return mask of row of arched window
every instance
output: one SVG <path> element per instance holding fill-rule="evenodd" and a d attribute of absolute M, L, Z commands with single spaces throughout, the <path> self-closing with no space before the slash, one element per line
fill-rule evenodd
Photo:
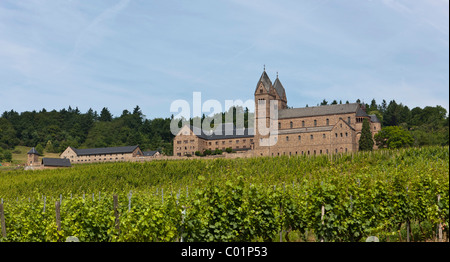
<path fill-rule="evenodd" d="M 314 119 L 313 124 L 314 127 L 317 127 L 318 123 L 317 119 Z M 301 122 L 301 127 L 306 127 L 305 121 L 303 119 Z M 290 128 L 294 128 L 294 124 L 293 121 L 290 121 L 289 126 Z M 326 122 L 326 126 L 328 126 L 330 125 L 330 121 L 327 117 Z M 347 123 L 350 124 L 351 124 L 351 117 L 348 117 L 347 119 Z M 278 128 L 281 129 L 282 127 L 282 126 L 281 122 L 278 122 Z M 357 120 L 359 119 L 358 117 Z"/>

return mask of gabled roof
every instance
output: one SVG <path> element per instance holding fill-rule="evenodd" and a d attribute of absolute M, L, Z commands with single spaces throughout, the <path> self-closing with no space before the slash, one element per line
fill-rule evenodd
<path fill-rule="evenodd" d="M 41 162 L 43 166 L 60 167 L 71 167 L 71 164 L 69 159 L 51 158 L 43 158 Z"/>
<path fill-rule="evenodd" d="M 261 83 L 262 83 L 265 88 L 268 93 L 270 89 L 271 86 L 272 88 L 272 83 L 270 79 L 265 70 L 264 70 L 257 84 L 256 89 L 256 91 L 259 87 Z"/>
<path fill-rule="evenodd" d="M 254 129 L 252 128 L 236 128 L 233 124 L 229 123 L 225 123 L 227 124 L 222 124 L 221 128 L 221 132 L 220 133 L 218 127 L 216 127 L 216 129 L 209 131 L 205 131 L 197 127 L 191 125 L 189 126 L 193 133 L 199 137 L 200 138 L 207 140 L 229 139 L 240 138 L 250 137 L 254 137 Z"/>
<path fill-rule="evenodd" d="M 278 77 L 277 77 L 273 85 L 274 88 L 278 94 L 281 99 L 286 100 L 286 97 L 285 90 Z"/>
<path fill-rule="evenodd" d="M 146 156 L 153 156 L 159 151 L 156 150 L 154 151 L 143 151 L 143 155 Z"/>
<path fill-rule="evenodd" d="M 380 121 L 375 114 L 373 114 L 369 115 L 370 118 L 372 123 L 380 123 Z"/>
<path fill-rule="evenodd" d="M 92 155 L 111 154 L 130 153 L 131 153 L 137 149 L 140 146 L 136 145 L 134 146 L 114 147 L 101 148 L 83 149 L 76 149 L 72 147 L 72 148 L 78 156 L 87 155 Z"/>
<path fill-rule="evenodd" d="M 35 148 L 34 146 L 27 154 L 35 154 L 39 155 L 39 154 Z"/>
<path fill-rule="evenodd" d="M 334 128 L 332 129 L 337 128 L 338 123 L 342 122 L 341 121 L 352 130 L 355 131 L 355 129 L 346 121 L 340 117 L 338 121 L 333 127 Z"/>
<path fill-rule="evenodd" d="M 369 117 L 365 111 L 360 107 L 358 107 L 358 109 L 356 113 L 356 116 L 359 117 Z"/>
<path fill-rule="evenodd" d="M 301 117 L 316 116 L 328 115 L 341 114 L 362 112 L 364 113 L 366 112 L 357 110 L 361 108 L 358 103 L 351 103 L 349 104 L 341 104 L 327 105 L 312 107 L 296 108 L 284 109 L 278 111 L 278 118 L 280 119 Z"/>

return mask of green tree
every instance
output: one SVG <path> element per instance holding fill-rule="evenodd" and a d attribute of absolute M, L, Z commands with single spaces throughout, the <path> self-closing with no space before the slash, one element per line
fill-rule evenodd
<path fill-rule="evenodd" d="M 386 109 L 383 113 L 383 125 L 386 126 L 393 126 L 406 125 L 409 121 L 411 117 L 411 113 L 408 107 L 403 105 L 404 104 L 397 104 L 395 100 L 391 100 L 389 104 Z"/>
<path fill-rule="evenodd" d="M 438 105 L 439 106 L 433 107 L 427 106 L 422 109 L 416 107 L 411 110 L 411 118 L 410 122 L 411 126 L 422 126 L 430 130 L 435 130 L 445 125 L 446 121 L 446 117 L 447 111 L 446 109 Z"/>
<path fill-rule="evenodd" d="M 131 131 L 131 132 L 128 136 L 126 144 L 129 145 L 138 145 L 142 143 L 142 138 L 140 133 L 135 131 Z"/>
<path fill-rule="evenodd" d="M 44 150 L 44 146 L 43 148 L 42 144 L 39 143 L 35 148 L 39 155 L 43 155 Z"/>
<path fill-rule="evenodd" d="M 0 147 L 7 148 L 12 148 L 19 143 L 19 139 L 16 138 L 16 132 L 14 129 L 13 125 L 8 120 L 4 118 L 0 118 Z"/>
<path fill-rule="evenodd" d="M 7 150 L 3 151 L 3 150 L 0 146 L 0 162 L 4 161 L 7 162 L 11 162 L 12 160 L 12 156 L 11 152 Z"/>
<path fill-rule="evenodd" d="M 374 143 L 370 129 L 370 127 L 369 123 L 367 119 L 364 119 L 363 121 L 361 134 L 359 142 L 359 150 L 364 151 L 369 151 L 373 150 Z"/>
<path fill-rule="evenodd" d="M 49 153 L 54 153 L 55 151 L 54 147 L 51 140 L 48 140 L 46 144 L 45 151 Z"/>
<path fill-rule="evenodd" d="M 371 111 L 378 110 L 378 105 L 377 107 L 376 100 L 374 99 L 372 99 L 370 106 L 368 109 L 368 111 Z"/>
<path fill-rule="evenodd" d="M 108 108 L 104 107 L 101 111 L 99 119 L 99 121 L 112 121 L 112 115 L 109 111 Z"/>
<path fill-rule="evenodd" d="M 7 162 L 11 162 L 12 160 L 12 153 L 8 150 L 6 150 L 3 154 L 3 160 Z"/>
<path fill-rule="evenodd" d="M 379 110 L 383 115 L 386 111 L 387 107 L 387 103 L 385 99 L 383 99 L 382 103 L 379 107 Z"/>
<path fill-rule="evenodd" d="M 413 145 L 414 140 L 411 134 L 406 130 L 401 127 L 397 126 L 389 126 L 383 128 L 380 132 L 375 135 L 375 140 L 377 145 L 381 148 L 387 148 L 391 149 L 393 148 L 408 147 Z"/>

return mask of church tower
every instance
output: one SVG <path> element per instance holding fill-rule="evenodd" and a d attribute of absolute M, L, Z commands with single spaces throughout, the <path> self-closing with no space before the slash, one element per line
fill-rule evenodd
<path fill-rule="evenodd" d="M 39 154 L 34 147 L 26 154 L 28 154 L 28 158 L 27 163 L 28 166 L 35 166 L 40 165 L 38 158 Z"/>
<path fill-rule="evenodd" d="M 273 85 L 264 68 L 264 70 L 258 82 L 254 93 L 255 99 L 255 121 L 254 125 L 255 131 L 255 141 L 254 148 L 257 155 L 266 155 L 270 154 L 270 146 L 277 142 L 278 114 L 278 110 L 287 109 L 287 101 L 285 91 L 278 77 Z M 271 112 L 273 117 L 271 120 Z M 276 101 L 276 103 L 272 102 Z"/>
<path fill-rule="evenodd" d="M 278 77 L 278 73 L 277 72 L 277 77 L 273 85 L 274 88 L 276 92 L 276 100 L 278 100 L 278 108 L 279 110 L 286 109 L 287 109 L 287 99 L 285 90 Z"/>
<path fill-rule="evenodd" d="M 264 70 L 257 84 L 256 89 L 254 93 L 255 99 L 255 120 L 261 118 L 265 118 L 266 126 L 269 127 L 270 113 L 270 101 L 276 99 L 276 95 L 271 81 L 265 70 Z M 257 128 L 257 121 L 254 126 Z"/>

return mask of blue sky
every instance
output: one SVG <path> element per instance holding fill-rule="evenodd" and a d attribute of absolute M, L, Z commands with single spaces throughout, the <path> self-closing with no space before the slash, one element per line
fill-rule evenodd
<path fill-rule="evenodd" d="M 441 105 L 449 111 L 449 0 L 443 0 L 247 0 L 169 0 L 161 1 L 139 0 L 66 0 L 45 1 L 33 0 L 1 0 L 0 5 L 0 112 L 13 109 L 18 112 L 35 110 L 77 107 L 84 113 L 90 108 L 99 112 L 106 106 L 116 117 L 125 109 L 131 110 L 138 104 L 147 118 L 170 117 L 170 104 L 177 99 L 192 101 L 193 92 L 202 92 L 202 100 L 216 99 L 224 103 L 225 99 L 240 100 L 253 99 L 253 94 L 264 66 L 273 82 L 277 73 L 286 90 L 288 106 L 299 107 L 318 105 L 323 99 L 354 102 L 358 98 L 369 104 L 374 97 L 377 102 L 395 100 L 412 108 Z"/>

